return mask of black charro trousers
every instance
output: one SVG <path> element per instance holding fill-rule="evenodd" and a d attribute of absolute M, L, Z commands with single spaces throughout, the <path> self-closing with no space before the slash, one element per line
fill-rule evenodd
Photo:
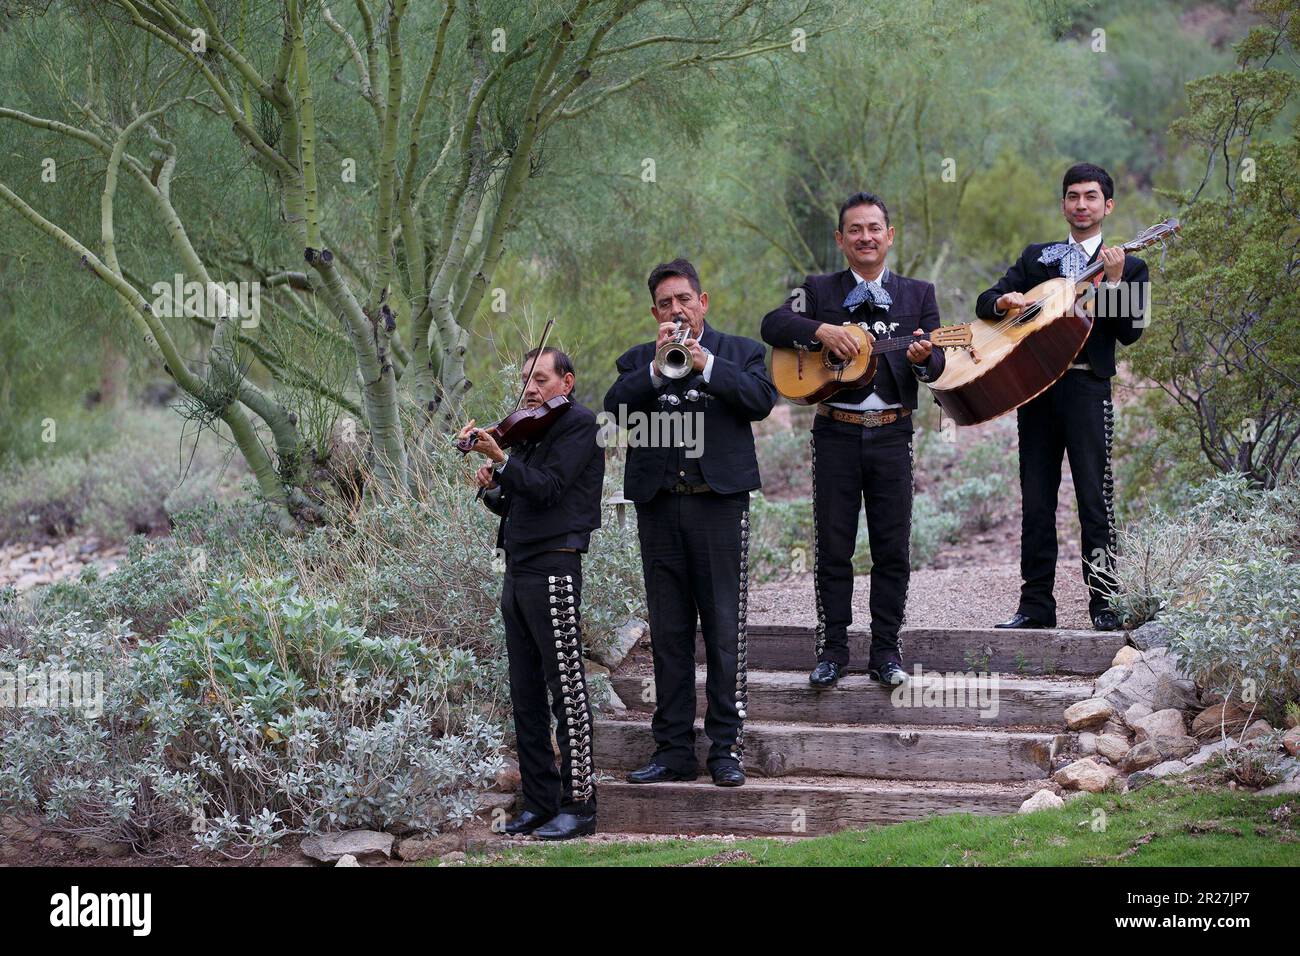
<path fill-rule="evenodd" d="M 818 619 L 816 652 L 818 661 L 831 661 L 845 667 L 849 662 L 847 631 L 852 621 L 853 563 L 860 509 L 865 508 L 872 567 L 870 578 L 871 645 L 868 666 L 874 666 L 901 652 L 899 633 L 903 622 L 910 574 L 910 537 L 913 484 L 912 422 L 906 417 L 885 425 L 867 428 L 818 415 L 812 429 L 814 516 L 814 572 Z"/>
<path fill-rule="evenodd" d="M 1082 536 L 1083 574 L 1089 590 L 1089 613 L 1093 616 L 1108 608 L 1107 590 L 1114 545 L 1113 486 L 1111 459 L 1114 425 L 1111 382 L 1083 369 L 1071 369 L 1047 390 L 1018 409 L 1018 438 L 1022 500 L 1021 566 L 1022 582 L 1019 612 L 1054 627 L 1057 618 L 1053 590 L 1058 551 L 1056 513 L 1063 455 L 1068 455 L 1077 500 Z"/>
<path fill-rule="evenodd" d="M 592 724 L 582 656 L 580 621 L 582 577 L 580 553 L 548 550 L 519 561 L 507 560 L 501 603 L 509 660 L 510 687 L 525 809 L 548 816 L 560 812 L 587 813 L 596 809 L 592 756 Z M 552 717 L 556 721 L 555 739 L 561 752 L 558 770 L 552 745 Z"/>
<path fill-rule="evenodd" d="M 748 492 L 724 495 L 714 493 L 678 494 L 662 491 L 648 502 L 637 504 L 638 532 L 644 573 L 654 665 L 656 700 L 652 729 L 656 745 L 654 763 L 682 772 L 697 770 L 694 722 L 696 714 L 695 659 L 697 620 L 704 640 L 707 669 L 705 731 L 711 742 L 707 762 L 710 769 L 743 763 L 741 734 L 746 696 L 745 637 L 748 567 Z"/>

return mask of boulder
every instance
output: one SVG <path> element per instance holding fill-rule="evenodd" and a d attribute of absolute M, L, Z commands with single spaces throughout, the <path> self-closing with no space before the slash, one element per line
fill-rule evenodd
<path fill-rule="evenodd" d="M 1124 721 L 1130 728 L 1138 720 L 1151 714 L 1153 710 L 1149 705 L 1142 703 L 1135 703 L 1124 711 Z"/>
<path fill-rule="evenodd" d="M 1300 793 L 1300 761 L 1291 760 L 1282 772 L 1282 779 L 1277 783 L 1256 791 L 1259 796 L 1270 796 L 1282 794 L 1295 794 Z"/>
<path fill-rule="evenodd" d="M 1217 741 L 1201 746 L 1196 752 L 1185 758 L 1184 762 L 1190 767 L 1197 767 L 1202 765 L 1215 755 L 1237 747 L 1238 743 L 1232 738 L 1223 738 Z"/>
<path fill-rule="evenodd" d="M 350 854 L 343 854 L 338 860 L 335 865 L 337 867 L 358 867 L 361 865 L 358 861 L 356 857 Z"/>
<path fill-rule="evenodd" d="M 1099 727 L 1112 717 L 1115 709 L 1103 698 L 1098 697 L 1077 702 L 1067 708 L 1064 713 L 1067 728 L 1073 730 L 1084 730 Z"/>
<path fill-rule="evenodd" d="M 1124 737 L 1126 742 L 1130 734 L 1130 729 L 1119 719 L 1113 718 L 1105 723 L 1100 730 L 1099 733 L 1103 735 L 1110 735 Z"/>
<path fill-rule="evenodd" d="M 1097 793 L 1106 790 L 1117 775 L 1117 771 L 1112 767 L 1103 765 L 1091 758 L 1085 757 L 1062 768 L 1053 775 L 1054 782 L 1067 789 L 1074 789 Z"/>
<path fill-rule="evenodd" d="M 1204 741 L 1218 738 L 1225 736 L 1236 737 L 1247 727 L 1252 715 L 1251 709 L 1247 708 L 1236 702 L 1224 701 L 1206 708 L 1196 715 L 1192 722 L 1192 734 Z"/>
<path fill-rule="evenodd" d="M 354 830 L 332 833 L 313 834 L 303 839 L 300 849 L 305 855 L 322 862 L 336 862 L 345 856 L 352 856 L 359 860 L 367 858 L 390 858 L 394 838 L 392 834 L 366 830 Z"/>
<path fill-rule="evenodd" d="M 1117 711 L 1124 712 L 1134 704 L 1140 703 L 1151 707 L 1153 711 L 1183 706 L 1189 701 L 1196 701 L 1195 683 L 1179 670 L 1176 657 L 1162 646 L 1143 652 L 1139 658 L 1126 668 L 1122 668 L 1123 675 L 1113 676 L 1117 669 L 1113 667 L 1100 677 L 1093 694 L 1106 697 Z"/>
<path fill-rule="evenodd" d="M 616 630 L 607 646 L 592 651 L 591 656 L 600 663 L 612 669 L 618 666 L 646 633 L 648 626 L 643 620 L 631 618 Z"/>
<path fill-rule="evenodd" d="M 464 830 L 457 830 L 446 833 L 434 834 L 423 837 L 406 839 L 399 843 L 396 850 L 397 857 L 405 861 L 412 862 L 432 859 L 463 848 Z"/>
<path fill-rule="evenodd" d="M 1086 731 L 1079 733 L 1077 745 L 1078 752 L 1084 755 L 1090 755 L 1097 752 L 1096 742 L 1098 736 L 1092 732 Z"/>
<path fill-rule="evenodd" d="M 1105 697 L 1128 677 L 1130 668 L 1126 665 L 1120 665 L 1111 667 L 1099 676 L 1094 685 L 1094 697 Z"/>
<path fill-rule="evenodd" d="M 1172 630 L 1165 624 L 1155 621 L 1149 621 L 1129 633 L 1128 639 L 1134 646 L 1143 651 L 1168 645 L 1173 635 Z"/>
<path fill-rule="evenodd" d="M 1141 652 L 1133 646 L 1125 645 L 1117 651 L 1112 661 L 1112 666 L 1128 666 L 1134 663 L 1141 656 Z"/>
<path fill-rule="evenodd" d="M 1111 734 L 1101 734 L 1096 739 L 1096 752 L 1114 763 L 1120 762 L 1130 749 L 1130 744 L 1126 736 Z"/>
<path fill-rule="evenodd" d="M 1156 736 L 1184 736 L 1187 732 L 1182 712 L 1176 709 L 1166 709 L 1157 711 L 1135 722 L 1133 726 L 1136 734 L 1136 740 L 1140 742 Z"/>
<path fill-rule="evenodd" d="M 1152 767 L 1161 762 L 1160 752 L 1154 741 L 1148 740 L 1135 744 L 1125 755 L 1121 764 L 1121 768 L 1126 774 Z"/>
<path fill-rule="evenodd" d="M 1030 797 L 1024 801 L 1017 812 L 1022 814 L 1063 807 L 1065 802 L 1048 788 L 1038 791 Z"/>
<path fill-rule="evenodd" d="M 1272 732 L 1274 728 L 1265 720 L 1261 719 L 1255 721 L 1246 728 L 1241 737 L 1242 742 L 1249 742 Z"/>
<path fill-rule="evenodd" d="M 1182 772 L 1189 768 L 1181 761 L 1166 761 L 1149 768 L 1134 773 L 1130 775 L 1127 782 L 1129 790 L 1135 791 L 1155 780 L 1174 774 Z"/>
<path fill-rule="evenodd" d="M 1300 751 L 1300 727 L 1290 727 L 1282 737 L 1282 746 L 1289 755 L 1295 757 Z"/>
<path fill-rule="evenodd" d="M 1147 741 L 1154 744 L 1160 756 L 1162 761 L 1180 760 L 1194 754 L 1199 748 L 1198 741 L 1193 737 L 1184 735 L 1180 736 L 1172 736 L 1158 735 Z"/>
<path fill-rule="evenodd" d="M 503 756 L 503 767 L 497 774 L 494 780 L 494 785 L 497 790 L 506 793 L 515 793 L 520 789 L 521 783 L 520 769 L 517 760 L 509 756 Z"/>

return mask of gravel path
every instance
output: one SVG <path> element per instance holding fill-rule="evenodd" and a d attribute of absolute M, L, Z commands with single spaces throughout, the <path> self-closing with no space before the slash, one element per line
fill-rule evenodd
<path fill-rule="evenodd" d="M 904 626 L 941 628 L 988 627 L 1011 616 L 1016 611 L 1020 585 L 1019 562 L 912 571 Z M 748 621 L 752 624 L 814 625 L 816 620 L 812 575 L 808 573 L 779 582 L 750 587 Z M 1091 628 L 1087 607 L 1087 596 L 1078 559 L 1061 558 L 1057 568 L 1055 593 L 1058 607 L 1056 624 L 1063 628 Z M 854 627 L 864 629 L 869 626 L 869 576 L 855 577 L 853 609 Z"/>

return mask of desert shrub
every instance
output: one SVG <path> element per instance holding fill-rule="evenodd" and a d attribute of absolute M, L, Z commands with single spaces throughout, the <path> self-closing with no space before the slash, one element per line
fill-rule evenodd
<path fill-rule="evenodd" d="M 1265 548 L 1249 559 L 1226 559 L 1199 579 L 1196 593 L 1184 601 L 1173 601 L 1161 614 L 1161 621 L 1171 627 L 1170 646 L 1199 684 L 1221 694 L 1259 702 L 1262 714 L 1276 724 L 1282 722 L 1286 702 L 1300 700 L 1300 563 L 1295 562 L 1295 554 L 1279 548 Z"/>
<path fill-rule="evenodd" d="M 772 500 L 759 491 L 750 496 L 750 536 L 748 562 L 751 583 L 760 583 L 783 579 L 793 574 L 813 571 L 813 557 L 812 501 L 808 498 L 785 501 Z"/>
<path fill-rule="evenodd" d="M 1110 602 L 1130 628 L 1153 618 L 1164 608 L 1183 603 L 1200 604 L 1207 578 L 1221 568 L 1248 563 L 1264 549 L 1279 548 L 1294 555 L 1300 528 L 1300 486 L 1289 484 L 1268 492 L 1258 488 L 1242 475 L 1232 473 L 1211 479 L 1187 491 L 1186 504 L 1174 514 L 1159 508 L 1141 521 L 1119 526 Z"/>
<path fill-rule="evenodd" d="M 42 809 L 55 825 L 148 849 L 163 835 L 189 830 L 199 846 L 231 854 L 248 853 L 288 834 L 317 829 L 405 826 L 421 829 L 458 825 L 474 811 L 478 793 L 500 769 L 499 689 L 470 648 L 452 642 L 437 647 L 408 637 L 368 634 L 337 601 L 309 599 L 289 578 L 218 579 L 207 599 L 159 640 L 136 642 L 120 622 L 99 625 L 75 614 L 30 627 L 23 643 L 0 649 L 0 663 L 7 670 L 57 665 L 103 672 L 103 715 L 95 721 L 67 708 L 13 709 L 0 717 L 0 802 Z"/>
<path fill-rule="evenodd" d="M 811 451 L 809 433 L 803 429 L 787 429 L 755 437 L 755 445 L 764 496 L 769 499 L 785 499 L 793 497 L 808 497 L 811 489 L 811 474 L 810 467 Z"/>

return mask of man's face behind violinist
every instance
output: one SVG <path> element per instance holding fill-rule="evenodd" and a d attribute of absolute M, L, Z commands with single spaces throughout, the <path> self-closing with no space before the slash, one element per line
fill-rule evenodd
<path fill-rule="evenodd" d="M 530 408 L 536 407 L 557 396 L 569 394 L 573 388 L 575 377 L 572 371 L 561 373 L 555 367 L 555 352 L 545 352 L 537 357 L 536 365 L 524 396 L 524 406 Z M 526 359 L 521 372 L 521 384 L 528 375 L 531 359 Z"/>

